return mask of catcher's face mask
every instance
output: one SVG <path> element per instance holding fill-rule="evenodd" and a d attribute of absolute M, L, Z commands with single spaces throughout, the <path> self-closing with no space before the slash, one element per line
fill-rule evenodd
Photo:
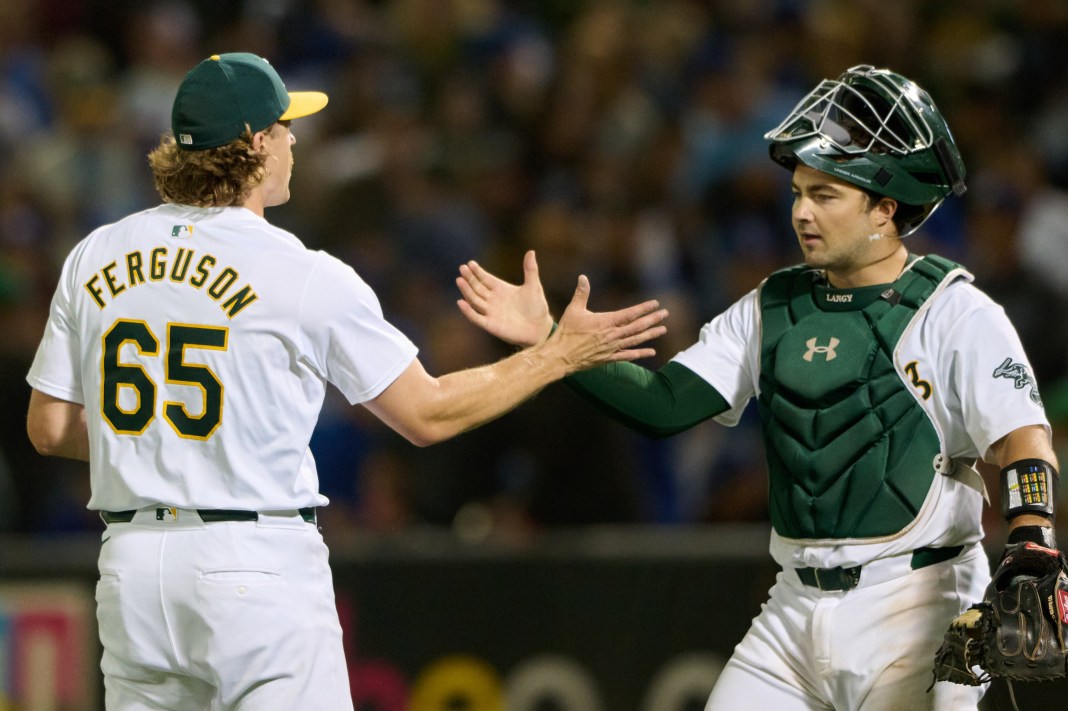
<path fill-rule="evenodd" d="M 765 134 L 773 160 L 792 170 L 798 162 L 902 203 L 923 208 L 906 226 L 901 236 L 914 232 L 950 193 L 962 196 L 965 191 L 963 162 L 947 124 L 928 94 L 913 82 L 898 74 L 866 65 L 859 65 L 848 70 L 834 80 L 824 80 L 800 102 L 779 126 Z"/>

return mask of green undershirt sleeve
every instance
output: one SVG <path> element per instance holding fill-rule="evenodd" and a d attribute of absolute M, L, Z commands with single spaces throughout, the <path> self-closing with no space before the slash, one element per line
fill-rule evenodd
<path fill-rule="evenodd" d="M 728 410 L 729 405 L 716 389 L 688 368 L 675 362 L 669 362 L 656 372 L 630 362 L 612 363 L 566 377 L 564 381 L 569 388 L 609 416 L 633 429 L 653 438 L 662 438 L 675 434 Z"/>

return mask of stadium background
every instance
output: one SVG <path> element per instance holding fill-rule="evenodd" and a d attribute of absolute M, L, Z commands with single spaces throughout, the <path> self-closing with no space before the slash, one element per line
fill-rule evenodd
<path fill-rule="evenodd" d="M 211 52 L 252 51 L 268 57 L 293 89 L 322 88 L 332 96 L 328 111 L 298 123 L 293 200 L 268 217 L 348 262 L 377 290 L 387 316 L 415 340 L 429 369 L 438 373 L 494 359 L 509 352 L 458 316 L 453 275 L 470 257 L 515 280 L 523 250 L 535 247 L 552 306 L 563 308 L 579 271 L 590 275 L 595 310 L 657 297 L 673 311 L 660 359 L 689 344 L 701 324 L 775 268 L 795 261 L 786 173 L 769 162 L 762 137 L 817 80 L 861 62 L 894 68 L 928 87 L 952 126 L 968 168 L 969 194 L 946 203 L 912 241 L 916 252 L 935 251 L 964 262 L 1016 323 L 1030 355 L 1062 450 L 1068 401 L 1068 69 L 1061 57 L 1068 34 L 1068 6 L 1061 0 L 711 0 L 245 0 L 4 0 L 0 8 L 0 587 L 0 708 L 76 708 L 94 694 L 61 680 L 38 692 L 22 688 L 28 659 L 84 674 L 88 690 L 96 683 L 90 600 L 98 520 L 83 507 L 88 496 L 85 466 L 36 456 L 23 435 L 29 367 L 63 256 L 91 228 L 157 202 L 144 155 L 169 124 L 170 100 L 185 71 Z M 339 594 L 359 613 L 360 645 L 411 688 L 433 661 L 455 653 L 475 654 L 514 692 L 520 661 L 557 651 L 591 674 L 607 709 L 638 709 L 659 667 L 692 651 L 727 655 L 767 589 L 765 478 L 754 413 L 733 431 L 709 423 L 668 441 L 647 440 L 605 419 L 558 385 L 494 424 L 435 447 L 419 451 L 332 393 L 313 441 L 328 506 L 322 520 L 335 557 Z M 80 656 L 59 655 L 47 641 L 79 638 L 90 647 Z"/>

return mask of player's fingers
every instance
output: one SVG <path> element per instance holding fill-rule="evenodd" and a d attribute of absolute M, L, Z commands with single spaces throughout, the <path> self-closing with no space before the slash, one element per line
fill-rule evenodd
<path fill-rule="evenodd" d="M 478 273 L 470 265 L 478 265 L 472 261 L 459 267 L 461 276 L 468 284 L 472 291 L 484 297 L 491 286 L 478 276 Z"/>
<path fill-rule="evenodd" d="M 650 315 L 658 314 L 659 304 L 658 300 L 651 300 L 613 312 L 611 317 L 613 325 L 622 326 Z M 663 320 L 667 314 L 666 310 L 663 310 L 663 315 L 655 319 L 654 323 Z"/>
<path fill-rule="evenodd" d="M 660 324 L 670 315 L 667 309 L 659 309 L 643 315 L 638 315 L 633 319 L 620 324 L 617 327 L 622 337 L 628 337 L 643 332 Z"/>
<path fill-rule="evenodd" d="M 481 313 L 485 313 L 486 307 L 485 300 L 482 296 L 471 283 L 470 281 L 459 276 L 456 280 L 456 284 L 464 298 L 465 302 L 476 308 Z"/>
<path fill-rule="evenodd" d="M 535 283 L 540 282 L 540 278 L 539 271 L 534 250 L 528 250 L 524 256 L 523 262 L 524 284 Z"/>
<path fill-rule="evenodd" d="M 610 356 L 608 360 L 611 362 L 630 361 L 653 357 L 656 353 L 655 349 L 649 348 L 643 348 L 641 349 L 629 349 L 617 351 Z"/>
<path fill-rule="evenodd" d="M 614 351 L 609 357 L 615 360 L 619 352 L 640 350 L 649 351 L 654 349 L 638 349 L 637 347 L 649 341 L 655 340 L 667 333 L 667 327 L 660 325 L 653 325 L 636 331 L 630 325 L 617 329 L 614 337 L 605 344 Z M 622 359 L 631 360 L 642 356 L 627 356 Z"/>
<path fill-rule="evenodd" d="M 588 278 L 584 275 L 579 275 L 577 285 L 571 301 L 569 307 L 575 307 L 585 311 L 587 307 L 590 291 L 590 284 Z"/>
<path fill-rule="evenodd" d="M 465 265 L 472 275 L 473 279 L 473 283 L 492 290 L 494 277 L 479 265 L 477 261 L 473 260 L 469 260 Z"/>
<path fill-rule="evenodd" d="M 487 319 L 466 301 L 461 299 L 456 302 L 459 309 L 468 320 L 480 328 L 486 328 Z"/>
<path fill-rule="evenodd" d="M 660 337 L 667 333 L 667 329 L 664 325 L 647 327 L 636 333 L 627 335 L 619 339 L 618 344 L 618 349 L 628 349 L 646 342 Z"/>

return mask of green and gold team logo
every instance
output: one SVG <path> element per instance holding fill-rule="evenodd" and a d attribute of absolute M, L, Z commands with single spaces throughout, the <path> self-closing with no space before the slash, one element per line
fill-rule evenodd
<path fill-rule="evenodd" d="M 1039 405 L 1043 405 L 1040 397 L 1036 383 L 1025 364 L 1013 362 L 1011 357 L 1007 357 L 992 374 L 994 378 L 1004 378 L 1012 380 L 1016 389 L 1030 388 L 1029 396 L 1032 401 Z"/>

